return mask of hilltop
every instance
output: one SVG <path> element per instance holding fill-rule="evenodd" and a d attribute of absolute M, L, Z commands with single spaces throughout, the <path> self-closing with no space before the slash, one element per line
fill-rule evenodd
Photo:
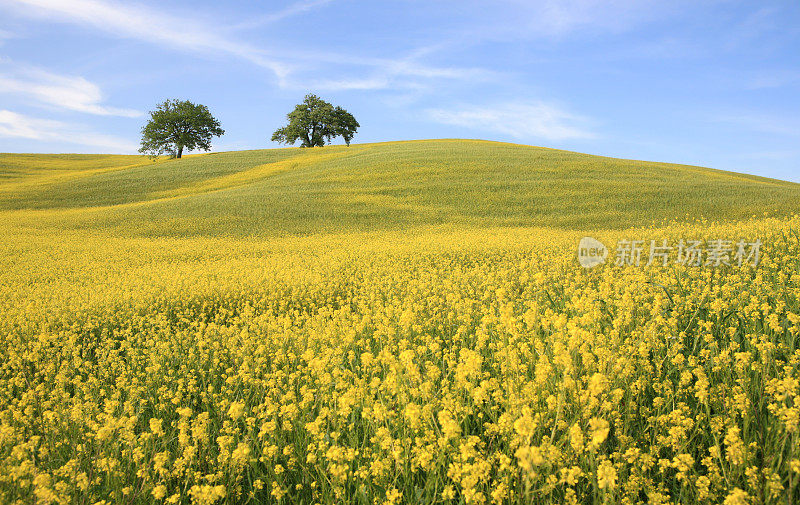
<path fill-rule="evenodd" d="M 0 214 L 21 226 L 64 230 L 89 228 L 125 236 L 277 236 L 398 229 L 432 225 L 460 227 L 548 227 L 573 230 L 614 229 L 701 218 L 725 222 L 765 215 L 786 215 L 800 210 L 800 184 L 701 167 L 611 158 L 538 147 L 475 140 L 424 140 L 304 149 L 292 148 L 210 153 L 154 163 L 144 156 L 0 154 Z"/>

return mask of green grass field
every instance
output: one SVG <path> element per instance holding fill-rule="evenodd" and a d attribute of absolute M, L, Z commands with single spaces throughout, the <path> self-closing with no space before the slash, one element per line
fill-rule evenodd
<path fill-rule="evenodd" d="M 0 186 L 0 209 L 9 220 L 64 229 L 92 228 L 122 235 L 151 236 L 270 236 L 399 229 L 429 225 L 449 225 L 458 227 L 541 226 L 578 230 L 627 228 L 690 218 L 729 221 L 764 215 L 784 215 L 800 209 L 800 184 L 697 167 L 607 158 L 550 149 L 483 141 L 439 140 L 324 147 L 311 150 L 287 149 L 215 153 L 153 163 L 146 158 L 75 155 L 0 155 L 0 170 L 5 180 Z"/>
<path fill-rule="evenodd" d="M 616 159 L 529 146 L 470 140 L 431 140 L 301 149 L 278 149 L 206 154 L 155 162 L 136 156 L 0 154 L 0 504 L 258 504 L 458 505 L 683 503 L 739 505 L 800 504 L 800 184 L 698 167 Z M 762 241 L 760 264 L 690 265 L 645 266 L 648 243 L 686 239 Z M 645 256 L 640 266 L 603 265 L 584 270 L 575 258 L 578 240 L 588 234 L 612 248 L 621 239 L 642 239 Z"/>

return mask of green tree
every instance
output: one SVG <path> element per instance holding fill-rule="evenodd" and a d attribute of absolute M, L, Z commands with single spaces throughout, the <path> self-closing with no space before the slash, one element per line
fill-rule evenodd
<path fill-rule="evenodd" d="M 155 110 L 150 112 L 150 120 L 142 129 L 142 135 L 140 152 L 149 155 L 154 158 L 162 154 L 167 154 L 173 157 L 181 158 L 184 150 L 189 151 L 196 149 L 201 149 L 207 151 L 211 150 L 211 139 L 225 134 L 219 121 L 211 115 L 210 111 L 205 105 L 195 104 L 189 101 L 167 100 L 158 104 Z"/>
<path fill-rule="evenodd" d="M 326 142 L 330 143 L 333 138 L 341 136 L 348 147 L 359 126 L 359 124 L 353 116 L 341 107 L 336 107 L 315 95 L 309 94 L 304 97 L 303 103 L 297 105 L 294 110 L 287 114 L 288 124 L 273 133 L 271 140 L 294 145 L 297 140 L 301 140 L 301 147 L 323 146 Z"/>

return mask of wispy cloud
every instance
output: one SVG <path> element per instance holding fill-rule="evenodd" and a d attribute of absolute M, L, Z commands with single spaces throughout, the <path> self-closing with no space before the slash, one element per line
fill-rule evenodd
<path fill-rule="evenodd" d="M 335 0 L 304 0 L 293 3 L 278 12 L 270 13 L 235 25 L 230 29 L 237 30 L 244 30 L 258 28 L 266 25 L 271 24 L 289 17 L 308 12 L 315 8 L 321 7 L 334 1 Z"/>
<path fill-rule="evenodd" d="M 276 56 L 268 51 L 239 40 L 227 29 L 212 25 L 200 19 L 154 9 L 140 4 L 118 3 L 111 0 L 0 0 L 0 5 L 16 7 L 15 12 L 22 16 L 90 27 L 113 36 L 133 39 L 201 55 L 222 53 L 273 71 L 280 87 L 292 89 L 349 90 L 367 90 L 384 89 L 391 86 L 406 87 L 416 85 L 411 81 L 446 79 L 475 79 L 487 73 L 479 69 L 440 67 L 425 64 L 420 61 L 426 52 L 415 51 L 409 55 L 395 58 L 365 58 L 316 50 L 296 50 Z M 235 26 L 240 28 L 273 22 L 319 7 L 334 0 L 305 0 L 293 4 L 280 11 Z M 332 70 L 342 77 L 315 77 L 323 70 Z"/>
<path fill-rule="evenodd" d="M 520 139 L 540 138 L 554 141 L 595 137 L 594 133 L 585 128 L 588 119 L 570 113 L 555 105 L 542 102 L 528 102 L 526 103 L 506 103 L 491 107 L 478 107 L 470 106 L 448 109 L 428 109 L 427 114 L 430 119 L 437 122 L 482 131 L 491 131 L 508 135 Z"/>
<path fill-rule="evenodd" d="M 609 33 L 622 32 L 641 25 L 655 19 L 662 19 L 676 12 L 680 12 L 692 0 L 675 0 L 671 2 L 660 2 L 656 0 L 493 0 L 478 3 L 483 14 L 480 18 L 480 25 L 469 27 L 473 39 L 507 40 L 512 39 L 557 39 L 576 33 Z M 460 6 L 464 2 L 452 1 Z"/>
<path fill-rule="evenodd" d="M 13 64 L 13 62 L 0 60 L 0 94 L 8 94 L 25 97 L 39 103 L 54 107 L 97 115 L 132 117 L 138 117 L 143 114 L 139 111 L 103 105 L 103 94 L 98 86 L 82 77 L 58 75 L 39 68 Z"/>
<path fill-rule="evenodd" d="M 488 41 L 546 38 L 561 38 L 577 31 L 610 32 L 627 30 L 657 18 L 670 9 L 653 0 L 501 0 L 497 2 L 477 2 L 480 7 L 480 25 L 464 25 L 439 40 L 418 48 L 405 55 L 394 58 L 366 58 L 315 51 L 311 56 L 316 62 L 358 66 L 367 70 L 351 72 L 346 77 L 318 79 L 287 78 L 286 87 L 339 91 L 344 90 L 399 90 L 425 87 L 429 84 L 446 80 L 489 82 L 497 80 L 501 73 L 477 67 L 439 66 L 425 63 L 425 59 L 435 54 L 482 44 Z M 463 7 L 463 1 L 447 0 L 443 2 Z M 682 3 L 689 0 L 675 0 Z"/>
<path fill-rule="evenodd" d="M 135 144 L 117 137 L 94 132 L 81 125 L 76 125 L 48 119 L 35 118 L 8 110 L 0 110 L 0 137 L 15 138 L 43 141 L 61 142 L 83 146 L 87 146 L 112 152 L 121 152 L 126 153 L 135 152 L 137 148 Z"/>
<path fill-rule="evenodd" d="M 388 76 L 363 77 L 335 79 L 313 80 L 306 82 L 296 84 L 297 89 L 311 89 L 329 91 L 362 90 L 372 90 L 385 89 L 391 86 L 391 81 Z"/>
<path fill-rule="evenodd" d="M 303 89 L 313 89 L 331 91 L 356 90 L 380 90 L 391 89 L 398 90 L 421 89 L 429 86 L 433 83 L 449 80 L 479 82 L 486 82 L 497 78 L 498 73 L 479 68 L 445 67 L 430 66 L 404 58 L 399 58 L 394 60 L 385 59 L 364 64 L 367 68 L 366 75 L 362 76 L 350 76 L 337 79 L 300 79 L 295 82 L 291 81 L 287 82 L 287 86 Z"/>
<path fill-rule="evenodd" d="M 280 79 L 284 78 L 289 70 L 288 66 L 269 56 L 267 52 L 242 42 L 226 37 L 213 27 L 203 23 L 198 19 L 189 19 L 137 4 L 127 3 L 119 3 L 103 0 L 3 0 L 5 4 L 17 7 L 17 13 L 24 16 L 41 18 L 59 22 L 66 22 L 94 28 L 114 36 L 136 39 L 144 42 L 160 44 L 184 51 L 230 55 L 270 70 Z"/>
<path fill-rule="evenodd" d="M 635 18 L 637 2 L 608 2 L 593 0 L 550 0 L 537 2 L 511 2 L 527 6 L 526 10 L 535 12 L 536 16 L 529 19 L 541 29 L 540 33 L 548 35 L 560 34 L 572 31 L 587 25 L 592 25 L 596 27 L 617 29 L 630 23 L 631 18 Z M 643 1 L 638 3 L 643 4 L 648 2 Z"/>
<path fill-rule="evenodd" d="M 439 66 L 426 63 L 422 60 L 434 49 L 430 46 L 423 46 L 403 55 L 392 58 L 387 57 L 375 58 L 325 52 L 317 52 L 307 57 L 337 77 L 316 78 L 300 71 L 297 76 L 283 82 L 286 88 L 309 89 L 331 91 L 356 90 L 398 90 L 421 89 L 434 86 L 444 81 L 466 81 L 474 83 L 496 81 L 504 76 L 499 72 L 478 67 Z M 319 68 L 313 74 L 321 73 Z M 302 58 L 306 55 L 298 55 Z"/>

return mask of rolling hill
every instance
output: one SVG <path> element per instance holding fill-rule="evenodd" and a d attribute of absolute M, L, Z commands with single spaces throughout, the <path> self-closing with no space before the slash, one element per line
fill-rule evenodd
<path fill-rule="evenodd" d="M 786 215 L 800 210 L 800 184 L 700 167 L 610 158 L 530 146 L 471 140 L 428 140 L 324 147 L 307 150 L 295 148 L 213 153 L 155 162 L 141 156 L 0 154 L 0 212 L 4 220 L 25 227 L 105 231 L 122 236 L 280 236 L 396 230 L 432 225 L 462 228 L 537 226 L 576 230 L 616 229 L 700 218 L 716 221 L 734 221 L 762 215 Z"/>

